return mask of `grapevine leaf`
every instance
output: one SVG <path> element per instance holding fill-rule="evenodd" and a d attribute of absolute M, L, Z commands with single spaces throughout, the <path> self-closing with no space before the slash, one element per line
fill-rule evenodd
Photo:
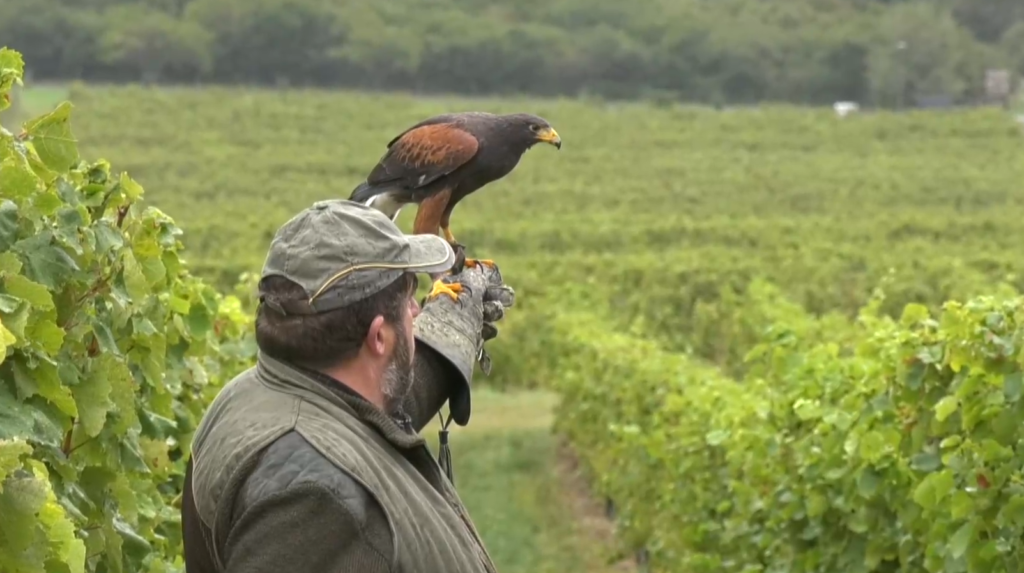
<path fill-rule="evenodd" d="M 31 446 L 25 441 L 18 439 L 0 439 L 0 493 L 3 493 L 3 483 L 7 476 L 16 469 L 22 466 L 21 457 L 32 454 L 33 450 Z"/>
<path fill-rule="evenodd" d="M 18 52 L 6 47 L 0 48 L 0 94 L 5 94 L 11 90 L 14 85 L 22 85 L 22 78 L 24 70 L 24 63 L 22 55 Z M 0 108 L 0 110 L 5 109 L 6 105 Z"/>
<path fill-rule="evenodd" d="M 21 272 L 22 264 L 15 253 L 11 252 L 2 252 L 0 255 L 0 274 L 12 274 Z"/>
<path fill-rule="evenodd" d="M 22 340 L 26 339 L 25 332 L 31 312 L 31 307 L 27 301 L 19 299 L 17 307 L 11 312 L 2 312 L 2 319 L 5 326 L 18 340 Z M 4 304 L 11 302 L 8 298 Z"/>
<path fill-rule="evenodd" d="M 137 440 L 133 438 L 120 441 L 120 451 L 121 459 L 124 469 L 145 474 L 151 473 L 149 468 L 146 463 Z"/>
<path fill-rule="evenodd" d="M 25 162 L 15 157 L 9 157 L 0 164 L 0 195 L 15 200 L 24 200 L 40 189 L 40 181 Z"/>
<path fill-rule="evenodd" d="M 1007 375 L 1004 378 L 1004 394 L 1006 401 L 1012 403 L 1016 402 L 1020 399 L 1024 386 L 1024 373 L 1018 371 Z"/>
<path fill-rule="evenodd" d="M 33 197 L 32 206 L 41 214 L 46 217 L 53 217 L 62 206 L 63 202 L 54 190 L 49 189 L 37 194 Z"/>
<path fill-rule="evenodd" d="M 46 445 L 58 446 L 61 442 L 63 437 L 62 425 L 58 422 L 52 411 L 41 404 L 33 404 L 30 408 L 16 398 L 7 385 L 0 379 L 0 439 L 22 439 Z"/>
<path fill-rule="evenodd" d="M 92 331 L 96 338 L 102 350 L 119 357 L 121 352 L 111 331 L 109 326 L 104 322 L 99 320 L 92 320 Z"/>
<path fill-rule="evenodd" d="M 902 325 L 907 326 L 911 326 L 921 321 L 928 319 L 930 315 L 927 307 L 920 304 L 912 303 L 905 306 L 900 320 Z"/>
<path fill-rule="evenodd" d="M 715 446 L 722 444 L 729 436 L 729 432 L 726 430 L 715 430 L 706 434 L 705 439 L 708 445 Z"/>
<path fill-rule="evenodd" d="M 62 204 L 73 207 L 80 205 L 78 190 L 72 183 L 65 178 L 63 178 L 56 181 L 55 182 L 56 191 L 61 200 Z"/>
<path fill-rule="evenodd" d="M 71 573 L 84 573 L 85 569 L 86 548 L 84 542 L 76 537 L 74 524 L 69 520 L 64 510 L 56 501 L 51 492 L 45 505 L 40 509 L 39 516 L 40 523 L 48 530 L 48 541 L 51 546 L 56 548 L 56 557 L 62 564 L 66 565 Z"/>
<path fill-rule="evenodd" d="M 948 418 L 951 415 L 958 409 L 958 398 L 955 396 L 946 396 L 939 401 L 934 407 L 936 419 L 941 422 Z"/>
<path fill-rule="evenodd" d="M 63 172 L 67 170 L 78 161 L 77 142 L 74 137 L 70 125 L 70 116 L 73 105 L 66 101 L 60 104 L 51 112 L 27 122 L 24 127 L 37 154 L 45 166 L 55 172 Z"/>
<path fill-rule="evenodd" d="M 910 461 L 912 470 L 923 472 L 931 472 L 936 470 L 941 467 L 941 456 L 934 452 L 922 452 L 912 457 Z"/>
<path fill-rule="evenodd" d="M 166 268 L 159 257 L 146 257 L 141 260 L 141 267 L 143 274 L 150 285 L 157 285 L 166 278 Z"/>
<path fill-rule="evenodd" d="M 958 559 L 964 555 L 969 545 L 973 541 L 975 534 L 975 529 L 973 521 L 968 521 L 961 526 L 951 538 L 949 548 L 950 553 L 954 559 Z"/>
<path fill-rule="evenodd" d="M 950 516 L 954 519 L 962 519 L 969 515 L 974 509 L 974 502 L 969 493 L 959 490 L 953 493 L 951 500 L 951 511 Z"/>
<path fill-rule="evenodd" d="M 137 525 L 139 513 L 138 503 L 136 493 L 125 474 L 119 472 L 111 486 L 112 492 L 121 512 L 128 520 L 133 525 Z"/>
<path fill-rule="evenodd" d="M 24 274 L 32 280 L 43 285 L 49 289 L 56 291 L 75 271 L 79 270 L 77 263 L 60 247 L 53 244 L 53 235 L 48 231 L 44 231 L 20 241 L 12 247 L 23 256 L 24 264 Z"/>
<path fill-rule="evenodd" d="M 61 348 L 63 344 L 65 335 L 65 331 L 55 324 L 53 316 L 56 314 L 52 311 L 49 313 L 42 313 L 35 315 L 29 324 L 26 330 L 26 335 L 50 355 L 56 354 Z"/>
<path fill-rule="evenodd" d="M 123 541 L 124 553 L 131 559 L 137 562 L 141 562 L 152 550 L 152 545 L 145 539 L 138 534 L 131 526 L 120 519 L 115 519 L 115 527 L 117 532 Z"/>
<path fill-rule="evenodd" d="M 96 239 L 96 254 L 100 256 L 105 256 L 112 251 L 119 251 L 124 245 L 124 239 L 120 232 L 111 226 L 108 221 L 100 221 L 93 229 Z"/>
<path fill-rule="evenodd" d="M 16 312 L 25 300 L 5 294 L 0 294 L 0 313 L 9 314 Z"/>
<path fill-rule="evenodd" d="M 128 201 L 133 202 L 139 199 L 143 193 L 143 188 L 125 172 L 122 172 L 120 179 L 120 183 L 122 190 L 123 190 Z"/>
<path fill-rule="evenodd" d="M 77 417 L 77 409 L 73 398 L 70 389 L 62 384 L 56 366 L 50 362 L 40 361 L 33 370 L 28 370 L 20 361 L 14 363 L 15 380 L 19 387 L 31 385 L 32 393 L 37 393 L 52 403 L 65 414 L 71 417 Z"/>
<path fill-rule="evenodd" d="M 137 260 L 131 250 L 124 253 L 123 262 L 123 277 L 124 283 L 127 293 L 131 300 L 137 304 L 141 304 L 148 296 L 151 292 Z"/>
<path fill-rule="evenodd" d="M 15 554 L 29 550 L 35 540 L 37 527 L 35 516 L 42 508 L 46 501 L 47 485 L 28 471 L 17 471 L 6 478 L 3 491 L 0 495 L 0 513 L 3 517 L 0 521 L 0 530 L 6 542 L 5 550 Z"/>
<path fill-rule="evenodd" d="M 952 435 L 943 439 L 940 443 L 940 448 L 945 449 L 954 448 L 960 445 L 963 441 L 962 436 L 958 435 Z"/>
<path fill-rule="evenodd" d="M 107 414 L 114 405 L 110 400 L 111 380 L 110 361 L 101 359 L 91 361 L 89 370 L 81 382 L 72 388 L 83 430 L 88 437 L 95 437 L 103 428 Z"/>
<path fill-rule="evenodd" d="M 930 473 L 918 484 L 913 493 L 913 497 L 914 501 L 925 509 L 932 510 L 936 508 L 939 502 L 943 499 L 950 493 L 954 486 L 954 479 L 949 469 L 936 472 Z"/>
<path fill-rule="evenodd" d="M 999 513 L 999 520 L 1008 526 L 1016 528 L 1020 528 L 1024 527 L 1024 495 L 1015 495 L 1009 499 L 1007 503 L 1000 508 Z"/>
<path fill-rule="evenodd" d="M 6 327 L 0 319 L 0 364 L 3 364 L 6 360 L 8 348 L 17 342 L 16 336 L 9 330 Z"/>
<path fill-rule="evenodd" d="M 55 236 L 65 244 L 69 246 L 79 255 L 83 253 L 83 249 L 78 235 L 79 229 L 85 225 L 85 220 L 82 215 L 82 212 L 75 208 L 66 206 L 61 203 L 58 203 L 59 208 L 57 209 L 56 216 L 58 223 Z"/>
<path fill-rule="evenodd" d="M 43 285 L 33 281 L 24 276 L 24 275 L 8 275 L 4 282 L 7 294 L 27 301 L 39 310 L 49 310 L 55 308 L 52 296 L 47 288 Z"/>
<path fill-rule="evenodd" d="M 0 250 L 7 251 L 16 241 L 19 230 L 18 225 L 18 220 L 19 214 L 17 205 L 8 199 L 4 199 L 0 201 Z M 4 176 L 0 171 L 0 182 Z M 1 187 L 0 192 L 5 192 Z"/>
<path fill-rule="evenodd" d="M 119 420 L 112 428 L 115 435 L 122 436 L 130 427 L 136 427 L 139 423 L 135 405 L 134 380 L 127 365 L 112 354 L 106 354 L 100 359 L 104 364 L 103 371 L 110 384 L 110 397 Z"/>

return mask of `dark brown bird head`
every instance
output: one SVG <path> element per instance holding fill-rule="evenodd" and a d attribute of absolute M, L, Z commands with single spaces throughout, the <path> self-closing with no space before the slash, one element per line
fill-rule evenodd
<path fill-rule="evenodd" d="M 560 150 L 561 146 L 561 141 L 560 137 L 553 127 L 544 119 L 535 115 L 526 113 L 516 113 L 503 116 L 506 126 L 505 131 L 511 139 L 522 144 L 527 149 L 538 143 L 546 143 L 552 145 Z"/>

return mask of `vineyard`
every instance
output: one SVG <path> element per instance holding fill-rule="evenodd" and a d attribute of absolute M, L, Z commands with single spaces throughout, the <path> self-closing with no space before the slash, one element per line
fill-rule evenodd
<path fill-rule="evenodd" d="M 217 387 L 251 357 L 244 273 L 259 269 L 270 235 L 291 214 L 319 198 L 346 196 L 395 133 L 426 115 L 452 109 L 529 110 L 548 118 L 562 136 L 563 149 L 530 152 L 512 175 L 460 203 L 451 230 L 476 256 L 496 259 L 519 297 L 491 351 L 496 373 L 479 381 L 499 387 L 543 386 L 561 393 L 555 428 L 570 439 L 600 493 L 614 500 L 619 537 L 631 549 L 647 549 L 654 572 L 1022 572 L 1024 509 L 1020 418 L 1024 411 L 1024 268 L 1018 245 L 1024 244 L 1024 146 L 1019 129 L 999 110 L 862 114 L 840 119 L 830 112 L 785 107 L 727 110 L 561 100 L 469 100 L 303 90 L 159 89 L 73 87 L 65 104 L 0 135 L 0 335 L 7 354 L 0 366 L 0 571 L 171 571 L 180 568 L 175 503 L 191 429 Z M 7 91 L 20 69 L 17 53 L 2 53 L 0 87 Z M 399 220 L 410 228 L 410 209 Z"/>

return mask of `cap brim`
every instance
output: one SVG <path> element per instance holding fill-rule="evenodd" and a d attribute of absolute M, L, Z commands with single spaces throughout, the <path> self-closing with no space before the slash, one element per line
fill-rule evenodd
<path fill-rule="evenodd" d="M 409 266 L 405 269 L 410 272 L 438 273 L 450 270 L 455 263 L 456 255 L 450 244 L 440 236 L 427 234 L 418 234 L 416 235 L 406 235 L 411 251 Z"/>

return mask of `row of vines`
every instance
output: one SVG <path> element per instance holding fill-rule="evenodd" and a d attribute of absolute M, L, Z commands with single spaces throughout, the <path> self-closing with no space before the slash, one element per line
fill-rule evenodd
<path fill-rule="evenodd" d="M 71 124 L 72 106 L 67 102 L 13 131 L 0 127 L 0 571 L 7 573 L 157 572 L 182 570 L 180 525 L 177 506 L 192 431 L 219 384 L 245 366 L 252 354 L 244 296 L 224 296 L 190 275 L 181 257 L 180 229 L 163 212 L 142 202 L 143 188 L 126 173 L 115 170 L 108 161 L 81 158 Z M 0 111 L 10 106 L 10 90 L 21 83 L 25 63 L 18 51 L 0 49 Z"/>
<path fill-rule="evenodd" d="M 1021 419 L 1024 414 L 1024 299 L 1010 291 L 948 303 L 935 315 L 922 306 L 910 303 L 896 320 L 878 311 L 885 298 L 881 289 L 853 321 L 839 315 L 815 319 L 769 284 L 755 280 L 744 293 L 746 307 L 757 317 L 760 340 L 745 354 L 746 375 L 736 380 L 688 355 L 670 353 L 649 340 L 617 331 L 596 314 L 564 314 L 554 325 L 554 335 L 567 345 L 556 381 L 563 398 L 558 423 L 580 453 L 600 492 L 614 501 L 623 539 L 634 549 L 647 551 L 653 571 L 687 573 L 934 572 L 1015 573 L 1024 570 L 1024 484 Z"/>

